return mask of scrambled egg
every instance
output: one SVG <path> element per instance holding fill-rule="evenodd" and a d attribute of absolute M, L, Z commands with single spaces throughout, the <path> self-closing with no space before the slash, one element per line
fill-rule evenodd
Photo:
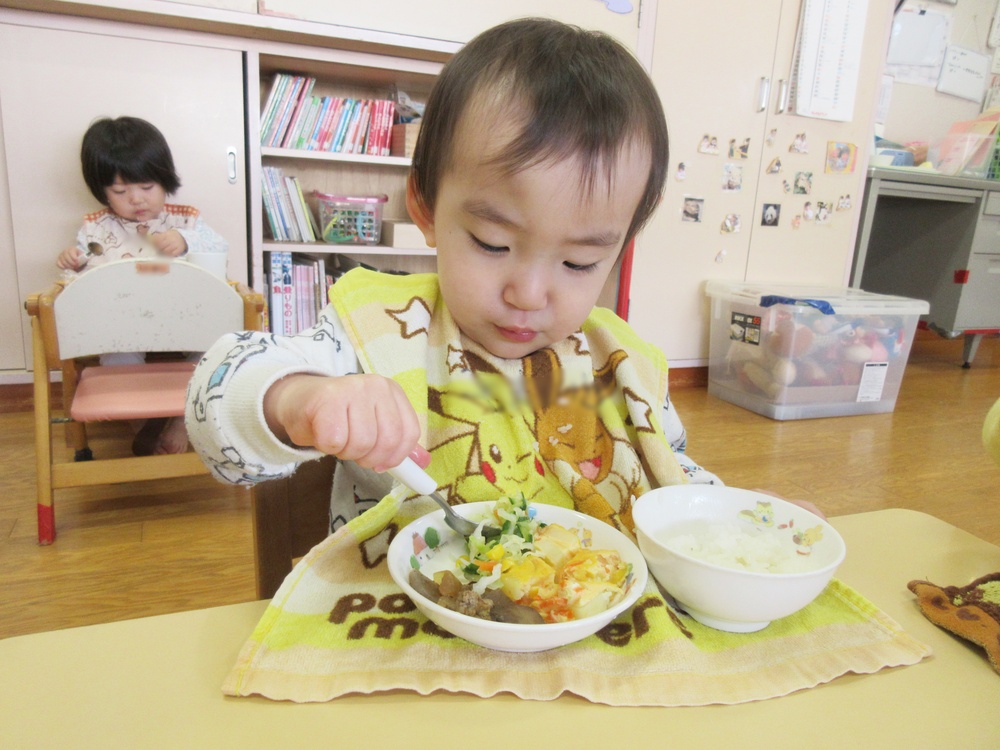
<path fill-rule="evenodd" d="M 629 569 L 615 550 L 592 550 L 584 547 L 578 535 L 557 524 L 551 524 L 539 530 L 534 541 L 536 553 L 527 555 L 517 562 L 502 559 L 500 580 L 503 591 L 515 602 L 531 606 L 540 612 L 548 622 L 560 622 L 589 616 L 605 610 L 621 598 Z"/>

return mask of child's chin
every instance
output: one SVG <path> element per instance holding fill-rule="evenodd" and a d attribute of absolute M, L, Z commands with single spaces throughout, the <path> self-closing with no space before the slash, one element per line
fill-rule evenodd
<path fill-rule="evenodd" d="M 508 341 L 504 339 L 498 339 L 483 345 L 486 350 L 491 354 L 502 359 L 520 359 L 528 356 L 544 347 L 547 344 L 541 340 L 540 337 L 536 337 L 533 341 L 521 343 Z"/>

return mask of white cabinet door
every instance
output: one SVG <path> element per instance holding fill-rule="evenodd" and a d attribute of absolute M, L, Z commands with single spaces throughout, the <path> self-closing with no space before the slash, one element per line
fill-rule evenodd
<path fill-rule="evenodd" d="M 631 276 L 629 320 L 640 334 L 663 350 L 674 364 L 701 356 L 708 308 L 702 281 L 708 278 L 743 280 L 747 265 L 757 180 L 763 154 L 768 112 L 776 96 L 773 72 L 782 0 L 762 0 L 752 3 L 715 2 L 702 3 L 660 2 L 658 6 L 651 72 L 666 112 L 670 141 L 670 170 L 663 202 L 637 242 Z M 685 201 L 698 201 L 698 221 L 684 220 Z M 724 233 L 721 228 L 727 216 L 739 217 L 739 231 Z M 739 190 L 723 180 L 739 173 Z M 749 142 L 743 159 L 741 148 L 747 138 Z M 733 157 L 729 156 L 730 140 L 735 148 Z"/>
<path fill-rule="evenodd" d="M 101 116 L 134 115 L 155 123 L 169 142 L 183 187 L 169 200 L 198 206 L 206 222 L 227 239 L 230 245 L 228 272 L 233 279 L 246 280 L 247 222 L 242 52 L 136 38 L 136 27 L 101 24 L 99 34 L 91 23 L 83 31 L 0 24 L 0 102 L 19 301 L 49 285 L 59 275 L 54 263 L 58 251 L 73 244 L 83 215 L 100 207 L 86 188 L 81 175 L 79 152 L 82 135 L 92 120 Z M 24 361 L 30 365 L 30 339 L 27 315 L 22 315 Z"/>
<path fill-rule="evenodd" d="M 866 162 L 873 135 L 877 83 L 891 23 L 891 4 L 869 0 L 853 121 L 841 122 L 796 116 L 781 107 L 782 84 L 789 79 L 802 0 L 760 0 L 751 4 L 713 0 L 702 3 L 661 2 L 658 6 L 651 71 L 667 113 L 671 147 L 671 168 L 664 202 L 637 244 L 631 280 L 630 321 L 644 337 L 661 347 L 674 364 L 703 365 L 708 352 L 708 300 L 703 290 L 706 279 L 846 286 L 854 244 Z M 827 150 L 831 142 L 854 145 L 853 171 L 826 172 Z M 700 222 L 683 221 L 685 199 L 700 199 Z M 705 135 L 716 140 L 718 154 L 700 153 L 699 148 Z M 739 217 L 739 232 L 724 232 L 723 225 L 728 215 Z M 734 184 L 726 185 L 732 171 L 740 173 Z M 684 162 L 684 180 L 678 180 L 677 167 Z M 830 213 L 821 215 L 820 202 Z"/>
<path fill-rule="evenodd" d="M 529 16 L 549 17 L 591 29 L 599 29 L 617 38 L 632 50 L 636 50 L 640 0 L 506 0 L 502 2 L 469 2 L 465 0 L 366 0 L 362 2 L 329 2 L 325 0 L 267 0 L 265 13 L 351 27 L 454 42 L 465 43 L 479 32 L 510 19 Z"/>

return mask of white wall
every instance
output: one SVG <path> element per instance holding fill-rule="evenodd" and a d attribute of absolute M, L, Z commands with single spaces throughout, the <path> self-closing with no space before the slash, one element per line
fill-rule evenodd
<path fill-rule="evenodd" d="M 895 82 L 893 88 L 891 102 L 883 133 L 885 138 L 902 143 L 910 141 L 933 141 L 944 136 L 952 122 L 974 118 L 980 111 L 980 104 L 936 91 L 933 87 Z M 986 45 L 997 0 L 960 0 L 954 5 L 924 0 L 906 0 L 902 9 L 915 8 L 952 16 L 950 44 L 991 55 L 992 51 Z"/>

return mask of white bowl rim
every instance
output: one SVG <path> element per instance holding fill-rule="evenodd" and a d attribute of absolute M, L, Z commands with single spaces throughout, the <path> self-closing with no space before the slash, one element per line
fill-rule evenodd
<path fill-rule="evenodd" d="M 557 623 L 528 624 L 520 623 L 505 623 L 473 617 L 441 606 L 418 593 L 405 578 L 397 578 L 391 562 L 394 558 L 393 547 L 407 543 L 410 537 L 403 533 L 415 524 L 436 520 L 444 526 L 444 510 L 438 509 L 415 519 L 398 531 L 389 544 L 386 562 L 391 576 L 413 602 L 448 618 L 457 616 L 488 631 L 498 633 L 513 633 L 542 632 L 553 635 L 557 633 L 585 627 L 587 623 L 594 623 L 598 619 L 605 619 L 609 622 L 633 605 L 646 589 L 649 574 L 646 560 L 638 546 L 622 532 L 597 518 L 560 506 L 542 503 L 532 503 L 535 509 L 552 508 L 564 513 L 571 514 L 574 518 L 590 527 L 596 524 L 603 524 L 635 548 L 637 553 L 633 568 L 634 581 L 630 589 L 622 600 L 606 610 L 584 618 Z M 460 515 L 494 507 L 495 501 L 484 501 L 453 506 Z"/>
<path fill-rule="evenodd" d="M 837 530 L 826 520 L 806 509 L 780 498 L 760 492 L 722 485 L 678 485 L 659 489 L 669 489 L 698 487 L 709 494 L 733 494 L 725 491 L 735 491 L 768 499 L 769 503 L 776 501 L 784 506 L 809 515 L 824 527 L 824 533 L 830 532 L 832 537 L 839 542 L 839 550 L 833 561 L 821 567 L 812 570 L 781 573 L 745 570 L 721 565 L 694 557 L 669 547 L 656 540 L 636 523 L 635 527 L 636 537 L 642 550 L 642 536 L 663 551 L 698 567 L 714 571 L 734 573 L 754 579 L 769 580 L 790 580 L 820 576 L 833 572 L 840 566 L 846 557 L 846 544 Z M 649 498 L 648 506 L 653 500 L 650 491 L 639 497 L 633 506 L 633 519 L 635 519 L 635 510 L 643 500 Z"/>

